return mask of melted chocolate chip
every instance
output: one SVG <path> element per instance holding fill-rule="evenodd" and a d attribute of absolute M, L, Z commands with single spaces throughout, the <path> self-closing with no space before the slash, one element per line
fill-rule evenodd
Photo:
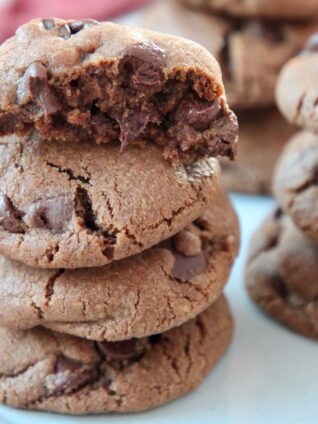
<path fill-rule="evenodd" d="M 199 99 L 186 99 L 181 101 L 176 111 L 175 116 L 175 120 L 184 122 L 199 131 L 205 130 L 210 127 L 211 122 L 219 116 L 221 111 L 221 106 L 219 101 L 215 100 L 211 103 L 212 102 L 203 101 Z"/>
<path fill-rule="evenodd" d="M 31 228 L 45 228 L 55 233 L 61 233 L 66 229 L 72 217 L 74 208 L 71 199 L 65 196 L 57 197 L 56 198 L 39 200 L 31 205 L 28 209 L 26 214 L 23 219 L 27 226 Z"/>
<path fill-rule="evenodd" d="M 0 193 L 0 225 L 7 231 L 11 233 L 24 233 L 25 230 L 22 221 L 21 222 L 22 215 L 14 206 L 9 198 L 5 194 Z"/>
<path fill-rule="evenodd" d="M 52 19 L 43 19 L 42 21 L 43 25 L 46 30 L 49 30 L 55 27 L 55 21 Z"/>
<path fill-rule="evenodd" d="M 312 34 L 307 41 L 304 47 L 303 52 L 304 53 L 311 53 L 318 52 L 318 32 L 313 34 Z"/>
<path fill-rule="evenodd" d="M 30 98 L 36 102 L 43 109 L 46 116 L 51 115 L 57 112 L 60 108 L 60 103 L 58 99 L 52 90 L 48 83 L 48 77 L 46 68 L 43 64 L 39 62 L 35 62 L 27 68 L 19 86 L 18 91 L 18 96 L 21 103 L 26 103 Z"/>
<path fill-rule="evenodd" d="M 160 117 L 158 113 L 153 110 L 152 112 L 132 111 L 125 111 L 120 120 L 119 120 L 121 132 L 120 133 L 120 139 L 122 148 L 126 147 L 129 144 L 139 140 L 142 135 L 145 131 L 150 123 L 160 123 Z"/>
<path fill-rule="evenodd" d="M 190 281 L 194 277 L 206 271 L 207 265 L 203 252 L 197 255 L 193 256 L 185 256 L 178 252 L 174 247 L 172 239 L 169 239 L 159 244 L 158 248 L 168 249 L 173 255 L 175 260 L 173 267 L 171 271 L 171 276 L 177 280 L 183 282 Z"/>
<path fill-rule="evenodd" d="M 166 66 L 166 60 L 164 51 L 154 44 L 148 45 L 142 43 L 128 48 L 124 53 L 121 65 L 126 71 L 130 82 L 130 85 L 138 89 L 150 89 L 157 90 L 162 86 L 165 79 L 164 70 Z"/>
<path fill-rule="evenodd" d="M 98 347 L 101 352 L 105 357 L 105 359 L 111 362 L 113 361 L 126 362 L 124 363 L 135 361 L 139 359 L 143 355 L 145 351 L 145 345 L 141 342 L 144 340 L 133 339 L 117 342 L 108 342 L 106 341 L 97 343 Z"/>
<path fill-rule="evenodd" d="M 63 393 L 69 393 L 74 391 L 78 389 L 88 383 L 93 381 L 96 377 L 97 373 L 95 369 L 89 368 L 83 364 L 79 362 L 69 359 L 63 356 L 59 356 L 57 360 L 56 365 L 55 374 L 52 380 L 47 384 L 47 388 L 50 394 L 60 395 Z"/>

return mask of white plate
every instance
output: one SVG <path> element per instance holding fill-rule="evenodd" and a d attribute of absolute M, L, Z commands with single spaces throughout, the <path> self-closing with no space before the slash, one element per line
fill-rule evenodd
<path fill-rule="evenodd" d="M 93 417 L 73 417 L 16 410 L 0 406 L 0 422 L 15 424 L 92 424 L 103 423 L 112 424 L 135 423 L 168 424 L 172 423 L 183 424 L 205 423 L 222 424 L 292 424 L 297 423 L 314 424 L 318 423 L 318 368 L 317 364 L 318 352 L 318 344 L 301 336 L 295 334 L 280 326 L 261 313 L 249 300 L 244 289 L 244 264 L 250 237 L 268 211 L 272 209 L 273 201 L 268 198 L 233 195 L 232 198 L 240 217 L 242 233 L 242 244 L 240 257 L 237 261 L 226 291 L 235 317 L 236 327 L 233 345 L 227 354 L 210 374 L 204 383 L 194 392 L 176 401 L 152 411 L 140 414 L 122 415 L 108 415 Z"/>

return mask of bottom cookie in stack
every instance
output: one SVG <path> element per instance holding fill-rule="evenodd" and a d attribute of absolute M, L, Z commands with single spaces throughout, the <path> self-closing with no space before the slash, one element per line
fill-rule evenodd
<path fill-rule="evenodd" d="M 318 306 L 317 302 L 318 294 L 318 245 L 299 230 L 288 216 L 279 209 L 267 218 L 255 235 L 251 243 L 251 249 L 246 271 L 246 283 L 249 294 L 254 301 L 258 305 L 272 317 L 292 329 L 306 336 L 318 339 Z"/>
<path fill-rule="evenodd" d="M 235 191 L 253 194 L 267 194 L 271 193 L 271 186 L 273 170 L 278 157 L 287 141 L 292 136 L 295 131 L 294 127 L 286 122 L 277 109 L 264 109 L 242 112 L 238 113 L 240 128 L 240 143 L 236 160 L 234 162 L 224 159 L 221 160 L 222 168 L 222 185 L 228 191 Z"/>
<path fill-rule="evenodd" d="M 233 322 L 226 301 L 222 296 L 215 303 L 194 319 L 165 333 L 140 339 L 132 339 L 120 342 L 95 342 L 41 328 L 23 331 L 19 331 L 0 328 L 0 342 L 1 346 L 0 361 L 0 401 L 11 406 L 73 414 L 139 411 L 155 407 L 180 396 L 195 388 L 228 348 L 232 335 Z"/>
<path fill-rule="evenodd" d="M 152 408 L 180 396 L 197 386 L 207 372 L 224 353 L 230 342 L 232 330 L 232 320 L 222 293 L 238 250 L 239 232 L 237 217 L 226 194 L 220 191 L 214 201 L 200 217 L 173 237 L 137 255 L 100 268 L 69 270 L 55 270 L 37 269 L 0 257 L 0 320 L 2 327 L 0 334 L 0 401 L 12 406 L 76 414 L 134 411 Z"/>

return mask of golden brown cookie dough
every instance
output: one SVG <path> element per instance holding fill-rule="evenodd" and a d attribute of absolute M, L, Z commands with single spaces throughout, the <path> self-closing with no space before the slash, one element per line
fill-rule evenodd
<path fill-rule="evenodd" d="M 246 271 L 246 283 L 249 294 L 256 304 L 275 319 L 292 329 L 306 336 L 318 339 L 318 308 L 317 304 L 318 290 L 318 247 L 316 243 L 305 236 L 293 223 L 288 216 L 278 209 L 272 215 L 267 218 L 255 235 L 251 242 L 251 249 Z"/>
<path fill-rule="evenodd" d="M 0 257 L 0 323 L 13 329 L 26 329 L 41 325 L 59 331 L 95 340 L 104 340 L 113 341 L 146 336 L 164 331 L 181 324 L 197 315 L 218 297 L 228 279 L 239 245 L 239 231 L 237 217 L 226 195 L 220 192 L 216 199 L 200 217 L 181 231 L 177 235 L 138 255 L 116 262 L 104 267 L 73 270 L 53 270 L 35 269 Z"/>
<path fill-rule="evenodd" d="M 318 33 L 314 33 L 307 41 L 301 54 L 290 60 L 283 68 L 279 76 L 276 89 L 276 95 L 277 103 L 281 111 L 289 121 L 301 127 L 314 132 L 318 135 L 318 92 L 317 85 L 318 79 L 317 75 L 318 71 Z"/>
<path fill-rule="evenodd" d="M 34 19 L 18 29 L 15 36 L 0 45 L 0 135 L 15 133 L 22 135 L 37 130 L 45 143 L 49 140 L 69 141 L 85 139 L 98 143 L 106 143 L 119 140 L 123 149 L 130 144 L 160 144 L 165 158 L 174 163 L 188 162 L 203 155 L 212 156 L 224 155 L 233 158 L 235 154 L 238 127 L 236 117 L 227 105 L 219 66 L 213 56 L 202 47 L 192 42 L 180 38 L 139 29 L 134 29 L 108 22 L 63 20 L 55 19 Z"/>
<path fill-rule="evenodd" d="M 222 169 L 221 178 L 221 182 L 224 188 L 228 191 L 232 191 L 243 192 L 253 194 L 270 194 L 271 190 L 273 173 L 275 164 L 284 146 L 291 136 L 295 133 L 296 129 L 286 121 L 276 109 L 272 108 L 267 110 L 263 109 L 238 113 L 240 125 L 240 133 L 239 131 L 240 142 L 236 161 L 232 162 L 225 159 L 221 161 Z"/>
<path fill-rule="evenodd" d="M 0 254 L 35 267 L 52 268 L 72 268 L 100 266 L 140 252 L 173 235 L 199 216 L 216 195 L 219 176 L 219 166 L 215 158 L 203 159 L 188 165 L 172 166 L 158 154 L 160 147 L 150 143 L 145 149 L 130 145 L 123 153 L 116 143 L 99 145 L 88 142 L 75 143 L 44 143 L 33 137 L 25 139 L 10 136 L 0 139 Z"/>
<path fill-rule="evenodd" d="M 227 17 L 214 15 L 206 11 L 200 11 L 189 9 L 177 0 L 164 0 L 155 2 L 148 7 L 140 23 L 141 26 L 151 29 L 188 38 L 206 47 L 216 58 L 221 66 L 226 93 L 229 104 L 236 110 L 267 106 L 271 107 L 274 103 L 275 84 L 279 72 L 284 63 L 291 57 L 299 52 L 308 36 L 317 28 L 317 24 L 312 22 L 269 22 L 252 19 L 235 19 Z"/>
<path fill-rule="evenodd" d="M 127 342 L 95 342 L 57 333 L 41 328 L 24 331 L 16 331 L 0 328 L 1 349 L 0 356 L 0 401 L 8 405 L 22 408 L 44 410 L 70 414 L 81 414 L 111 412 L 126 412 L 139 411 L 153 408 L 181 396 L 197 387 L 208 372 L 222 356 L 229 346 L 232 337 L 233 323 L 226 301 L 223 297 L 199 316 L 183 325 L 160 335 L 142 339 L 133 339 Z"/>

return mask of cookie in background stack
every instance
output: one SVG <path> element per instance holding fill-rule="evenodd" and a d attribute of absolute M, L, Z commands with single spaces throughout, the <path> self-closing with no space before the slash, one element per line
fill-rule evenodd
<path fill-rule="evenodd" d="M 148 10 L 143 18 L 142 24 L 149 28 L 190 38 L 206 47 L 218 60 L 222 70 L 228 101 L 237 113 L 242 115 L 242 130 L 240 136 L 240 149 L 245 153 L 239 154 L 236 163 L 221 162 L 224 166 L 224 185 L 225 189 L 253 193 L 270 193 L 271 180 L 275 159 L 294 130 L 295 129 L 279 117 L 279 112 L 275 110 L 274 90 L 277 76 L 283 64 L 300 50 L 307 37 L 317 28 L 315 20 L 316 5 L 312 1 L 304 5 L 299 3 L 283 7 L 272 1 L 239 2 L 239 7 L 236 2 L 219 1 L 215 2 L 185 1 L 178 0 L 170 1 L 156 1 Z M 258 165 L 253 161 L 263 156 L 262 164 Z M 255 130 L 257 126 L 264 130 L 258 134 Z"/>
<path fill-rule="evenodd" d="M 236 117 L 227 104 L 218 63 L 205 49 L 191 42 L 174 37 L 91 20 L 65 21 L 58 19 L 37 19 L 19 28 L 16 35 L 0 46 L 0 150 L 0 288 L 3 307 L 0 318 L 0 401 L 11 406 L 75 414 L 138 411 L 158 406 L 195 388 L 230 345 L 233 326 L 231 315 L 222 293 L 238 250 L 239 232 L 236 215 L 226 195 L 219 188 L 220 171 L 216 156 L 223 155 L 233 159 L 235 155 L 238 129 Z"/>
<path fill-rule="evenodd" d="M 276 166 L 273 183 L 273 190 L 280 207 L 276 212 L 267 219 L 256 234 L 251 243 L 251 251 L 246 273 L 247 288 L 254 301 L 263 309 L 276 319 L 296 331 L 312 338 L 318 339 L 318 321 L 317 304 L 318 288 L 317 284 L 318 242 L 318 218 L 317 211 L 318 199 L 317 180 L 318 158 L 318 142 L 317 129 L 315 125 L 316 105 L 313 99 L 315 92 L 315 67 L 318 63 L 318 55 L 315 50 L 317 36 L 313 35 L 309 40 L 303 52 L 285 65 L 279 77 L 277 87 L 277 101 L 282 112 L 292 123 L 303 125 L 306 129 L 293 136 L 284 148 Z M 309 128 L 317 133 L 308 132 Z"/>

